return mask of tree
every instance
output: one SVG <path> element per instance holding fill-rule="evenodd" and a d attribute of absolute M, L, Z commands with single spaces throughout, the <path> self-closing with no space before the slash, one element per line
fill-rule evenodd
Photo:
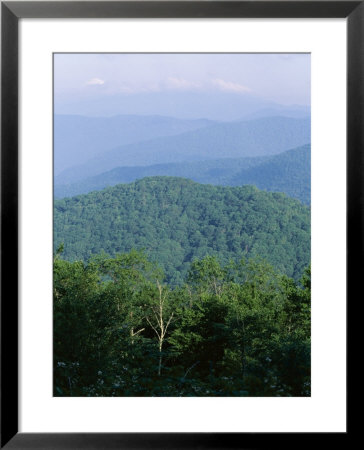
<path fill-rule="evenodd" d="M 278 272 L 261 259 L 221 264 L 215 257 L 209 256 L 192 263 L 188 278 L 182 286 L 170 286 L 161 283 L 158 269 L 142 253 L 133 251 L 111 258 L 104 254 L 96 256 L 87 264 L 81 261 L 69 262 L 62 259 L 59 251 L 54 259 L 54 395 L 65 396 L 275 396 L 308 396 L 310 392 L 310 269 L 308 268 L 299 283 Z"/>
<path fill-rule="evenodd" d="M 159 357 L 158 372 L 158 376 L 162 375 L 161 374 L 162 362 L 162 354 L 163 344 L 170 324 L 173 318 L 175 313 L 172 309 L 168 301 L 168 292 L 167 288 L 163 288 L 158 279 L 156 283 L 158 295 L 153 298 L 152 302 L 149 306 L 149 311 L 147 311 L 145 317 L 148 323 L 154 331 L 158 339 Z"/>

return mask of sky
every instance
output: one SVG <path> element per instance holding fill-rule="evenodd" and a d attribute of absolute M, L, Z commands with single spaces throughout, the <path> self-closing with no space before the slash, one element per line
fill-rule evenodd
<path fill-rule="evenodd" d="M 154 114 L 193 117 L 203 116 L 209 118 L 231 119 L 261 108 L 268 108 L 276 104 L 310 106 L 310 54 L 54 54 L 54 100 L 55 112 L 59 114 L 75 114 L 99 116 L 107 116 L 119 114 Z M 206 107 L 200 107 L 205 101 Z"/>

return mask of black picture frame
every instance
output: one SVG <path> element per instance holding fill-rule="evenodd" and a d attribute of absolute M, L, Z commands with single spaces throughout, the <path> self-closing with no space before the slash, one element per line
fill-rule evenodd
<path fill-rule="evenodd" d="M 269 448 L 278 440 L 281 448 L 307 444 L 311 433 L 190 433 L 18 433 L 18 223 L 18 23 L 21 18 L 276 18 L 347 18 L 347 281 L 347 302 L 355 299 L 363 271 L 364 187 L 363 179 L 364 163 L 364 1 L 329 1 L 111 1 L 34 2 L 10 1 L 1 2 L 1 448 L 18 449 L 117 449 L 137 449 L 148 448 L 157 449 L 212 448 L 216 449 L 239 448 Z M 336 443 L 348 438 L 350 429 L 348 420 L 347 433 L 333 433 Z M 315 433 L 316 443 L 324 439 L 326 446 L 328 436 L 324 433 Z"/>

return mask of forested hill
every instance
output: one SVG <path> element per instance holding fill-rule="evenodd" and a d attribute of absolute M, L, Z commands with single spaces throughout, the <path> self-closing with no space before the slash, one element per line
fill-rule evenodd
<path fill-rule="evenodd" d="M 94 190 L 98 190 L 121 183 L 129 183 L 144 177 L 159 175 L 185 177 L 200 183 L 217 185 L 240 186 L 247 184 L 254 185 L 261 189 L 270 191 L 283 192 L 292 197 L 300 200 L 306 204 L 310 204 L 310 144 L 272 156 L 239 158 L 230 158 L 192 162 L 185 162 L 153 165 L 149 166 L 119 167 L 106 172 L 73 184 L 55 185 L 54 194 L 56 198 L 61 198 L 90 192 Z"/>
<path fill-rule="evenodd" d="M 278 192 L 283 192 L 292 197 L 300 200 L 306 204 L 310 204 L 311 200 L 311 145 L 307 145 L 273 156 L 267 160 L 262 161 L 261 163 L 250 167 L 244 167 L 231 176 L 228 184 L 234 186 L 240 186 L 244 184 L 252 184 L 261 189 Z"/>
<path fill-rule="evenodd" d="M 192 260 L 209 255 L 216 255 L 222 263 L 226 263 L 232 258 L 258 256 L 265 258 L 279 270 L 298 279 L 310 262 L 310 212 L 309 208 L 283 194 L 263 192 L 252 186 L 230 187 L 203 185 L 183 178 L 167 177 L 150 177 L 128 184 L 121 184 L 101 191 L 54 201 L 54 246 L 64 243 L 64 258 L 71 260 L 80 259 L 87 260 L 90 256 L 104 251 L 111 255 L 137 249 L 144 249 L 149 257 L 163 268 L 169 282 L 180 283 L 184 278 Z"/>

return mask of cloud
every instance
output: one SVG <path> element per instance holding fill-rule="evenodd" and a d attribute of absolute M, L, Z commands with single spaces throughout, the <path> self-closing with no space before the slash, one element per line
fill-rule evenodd
<path fill-rule="evenodd" d="M 251 92 L 251 89 L 244 85 L 219 78 L 201 81 L 202 80 L 194 81 L 176 76 L 172 76 L 160 81 L 143 83 L 139 82 L 127 82 L 119 80 L 115 82 L 109 81 L 107 85 L 107 89 L 102 91 L 105 93 L 116 93 L 128 95 L 146 93 L 156 92 L 177 91 L 184 92 L 199 91 L 208 92 L 215 89 L 225 92 L 236 93 L 241 94 Z M 85 85 L 92 86 L 100 86 L 105 85 L 105 80 L 96 77 L 87 81 Z"/>
<path fill-rule="evenodd" d="M 89 80 L 86 83 L 86 85 L 102 85 L 106 82 L 105 81 L 99 78 L 93 78 Z"/>
<path fill-rule="evenodd" d="M 242 93 L 251 92 L 250 88 L 246 86 L 241 84 L 223 80 L 224 79 L 214 79 L 213 81 L 212 79 L 212 84 L 221 90 L 227 92 Z"/>

